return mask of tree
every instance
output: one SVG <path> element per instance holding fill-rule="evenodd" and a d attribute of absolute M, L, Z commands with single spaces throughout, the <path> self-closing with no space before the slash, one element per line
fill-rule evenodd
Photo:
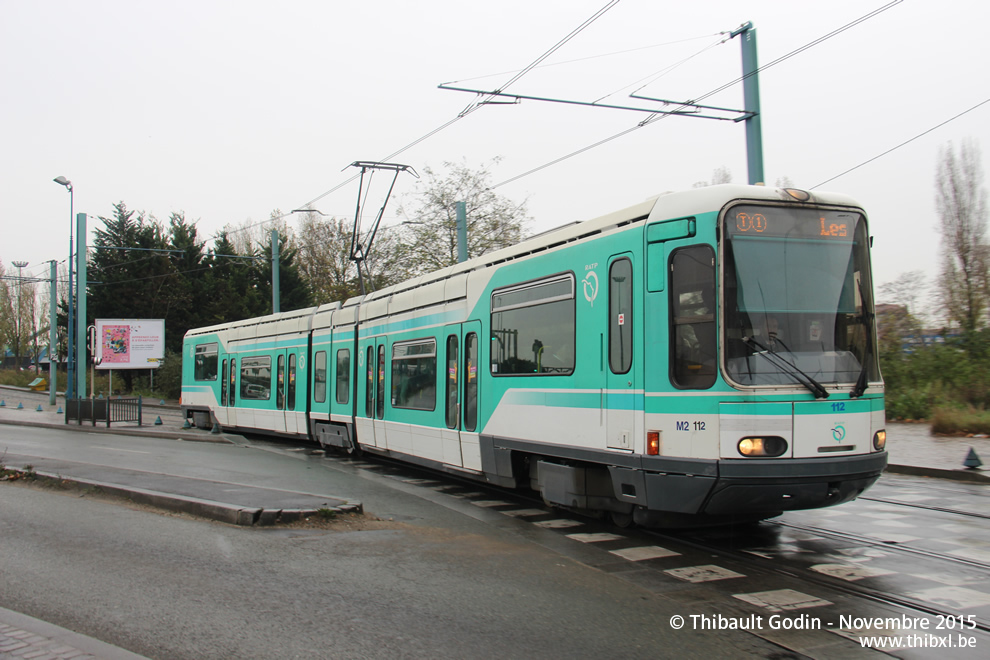
<path fill-rule="evenodd" d="M 456 201 L 466 202 L 468 257 L 473 258 L 517 243 L 522 239 L 524 224 L 528 220 L 525 202 L 517 203 L 491 191 L 491 168 L 498 162 L 497 158 L 473 170 L 465 163 L 444 162 L 445 172 L 438 172 L 428 167 L 424 168 L 424 180 L 417 183 L 417 189 L 408 201 L 403 201 L 398 210 L 398 215 L 406 219 L 400 229 L 405 246 L 402 253 L 411 274 L 421 274 L 457 263 Z M 380 250 L 382 246 L 376 245 L 372 250 Z"/>
<path fill-rule="evenodd" d="M 213 248 L 206 257 L 203 262 L 206 267 L 205 285 L 209 295 L 207 300 L 203 304 L 204 308 L 203 325 L 211 325 L 239 320 L 266 313 L 270 310 L 255 286 L 254 276 L 252 270 L 252 262 L 246 259 L 240 259 L 236 247 L 229 237 L 227 231 L 223 230 L 213 239 Z"/>
<path fill-rule="evenodd" d="M 8 347 L 13 349 L 16 339 L 16 325 L 17 311 L 16 307 L 17 289 L 16 279 L 11 279 L 6 273 L 2 259 L 0 262 L 0 366 L 6 366 L 6 352 Z"/>
<path fill-rule="evenodd" d="M 308 282 L 302 278 L 299 267 L 295 262 L 298 251 L 290 232 L 282 219 L 284 215 L 277 209 L 271 213 L 272 228 L 279 229 L 279 311 L 288 311 L 310 307 L 313 301 L 312 295 Z M 272 289 L 272 261 L 273 249 L 271 231 L 267 235 L 267 241 L 261 244 L 255 254 L 262 258 L 254 262 L 255 287 L 261 295 L 269 304 L 263 313 L 271 313 Z"/>
<path fill-rule="evenodd" d="M 166 230 L 154 217 L 128 210 L 123 201 L 113 205 L 114 214 L 111 218 L 99 217 L 105 227 L 95 230 L 94 247 L 88 259 L 88 284 L 87 318 L 76 319 L 78 324 L 92 325 L 97 318 L 162 319 L 166 322 L 166 346 L 181 345 L 184 328 L 172 324 L 186 302 L 182 297 L 182 287 L 178 286 L 178 276 L 166 250 L 170 248 Z M 132 370 L 124 370 L 123 375 L 127 390 L 131 390 L 134 374 Z M 79 347 L 79 363 L 81 368 L 85 365 L 86 347 Z"/>
<path fill-rule="evenodd" d="M 979 146 L 968 140 L 963 142 L 957 153 L 951 142 L 939 150 L 936 178 L 936 207 L 940 223 L 943 256 L 939 284 L 944 310 L 950 320 L 959 324 L 965 336 L 969 337 L 985 324 L 984 314 L 987 308 L 988 284 L 988 247 L 985 240 L 987 220 L 987 206 Z"/>
<path fill-rule="evenodd" d="M 196 225 L 187 221 L 182 211 L 171 213 L 168 231 L 169 249 L 182 251 L 169 253 L 169 259 L 176 276 L 172 280 L 172 289 L 170 293 L 175 303 L 171 313 L 169 330 L 166 334 L 166 348 L 181 353 L 181 342 L 186 330 L 208 324 L 211 291 L 207 285 L 207 266 L 204 262 L 204 244 L 199 240 Z"/>
<path fill-rule="evenodd" d="M 712 185 L 726 184 L 732 182 L 732 177 L 731 170 L 726 166 L 722 166 L 713 170 L 711 182 L 703 181 L 696 182 L 692 187 L 695 188 L 706 187 Z"/>
<path fill-rule="evenodd" d="M 356 270 L 350 256 L 351 227 L 348 221 L 333 217 L 325 219 L 315 212 L 307 212 L 301 218 L 298 234 L 301 243 L 297 256 L 300 275 L 310 283 L 315 305 L 345 300 L 359 293 Z"/>

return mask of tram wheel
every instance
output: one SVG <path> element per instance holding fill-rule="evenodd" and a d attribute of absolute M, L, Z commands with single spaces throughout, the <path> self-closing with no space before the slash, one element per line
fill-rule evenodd
<path fill-rule="evenodd" d="M 609 514 L 612 524 L 621 528 L 627 528 L 633 524 L 633 516 L 632 512 L 622 513 L 614 511 L 610 511 Z"/>

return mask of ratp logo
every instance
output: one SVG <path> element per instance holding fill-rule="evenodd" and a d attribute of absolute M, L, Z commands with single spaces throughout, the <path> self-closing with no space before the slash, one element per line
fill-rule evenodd
<path fill-rule="evenodd" d="M 594 300 L 597 298 L 599 287 L 599 280 L 595 271 L 590 271 L 582 281 L 585 297 L 593 307 Z"/>
<path fill-rule="evenodd" d="M 841 442 L 844 438 L 846 434 L 846 429 L 840 424 L 838 424 L 833 428 L 831 430 L 833 438 L 836 442 Z"/>

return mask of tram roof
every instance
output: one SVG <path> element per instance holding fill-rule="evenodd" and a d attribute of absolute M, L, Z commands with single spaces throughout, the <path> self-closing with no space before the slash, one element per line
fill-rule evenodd
<path fill-rule="evenodd" d="M 514 245 L 392 285 L 365 295 L 319 306 L 190 330 L 187 335 L 191 336 L 224 330 L 257 326 L 259 335 L 267 335 L 270 331 L 286 329 L 287 322 L 300 327 L 313 327 L 313 317 L 345 310 L 351 319 L 356 318 L 351 309 L 376 303 L 388 305 L 387 301 L 397 294 L 427 287 L 481 269 L 622 228 L 634 222 L 669 219 L 719 211 L 728 203 L 740 200 L 788 202 L 793 203 L 797 201 L 785 188 L 731 184 L 722 184 L 676 192 L 666 192 L 629 207 L 592 219 L 574 222 L 530 237 Z M 804 203 L 860 207 L 854 198 L 839 193 L 812 191 L 804 191 L 811 197 Z M 268 332 L 259 328 L 268 325 Z"/>

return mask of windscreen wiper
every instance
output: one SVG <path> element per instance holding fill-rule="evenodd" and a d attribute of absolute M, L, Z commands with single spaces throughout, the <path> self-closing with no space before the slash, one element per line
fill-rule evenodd
<path fill-rule="evenodd" d="M 742 341 L 746 344 L 759 348 L 762 352 L 762 355 L 779 369 L 792 377 L 811 391 L 814 395 L 816 399 L 829 397 L 829 392 L 818 382 L 812 377 L 802 371 L 790 361 L 773 352 L 767 347 L 753 338 L 743 336 Z"/>
<path fill-rule="evenodd" d="M 861 301 L 861 307 L 860 322 L 862 323 L 865 335 L 865 353 L 863 357 L 863 362 L 859 376 L 856 383 L 851 391 L 850 398 L 860 398 L 864 393 L 868 386 L 868 370 L 872 355 L 873 350 L 872 343 L 872 330 L 869 323 L 870 316 L 867 311 L 867 303 L 862 284 L 860 280 L 859 286 Z"/>

